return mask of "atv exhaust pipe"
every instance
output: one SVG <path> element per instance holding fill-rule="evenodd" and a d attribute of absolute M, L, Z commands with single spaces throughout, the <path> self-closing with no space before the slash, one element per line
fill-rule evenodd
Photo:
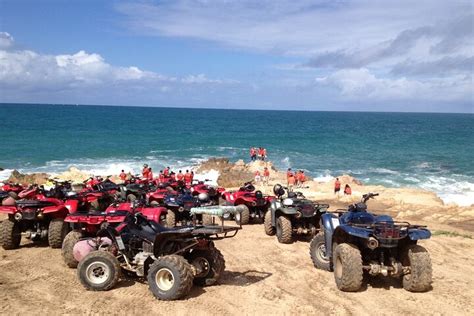
<path fill-rule="evenodd" d="M 369 239 L 367 241 L 367 247 L 372 250 L 376 249 L 379 245 L 379 244 L 378 240 L 373 237 L 369 237 Z"/>

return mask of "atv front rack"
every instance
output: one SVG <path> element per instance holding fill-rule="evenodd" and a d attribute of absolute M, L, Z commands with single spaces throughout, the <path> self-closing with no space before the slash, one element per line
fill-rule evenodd
<path fill-rule="evenodd" d="M 202 232 L 202 233 L 215 235 L 214 239 L 220 239 L 234 237 L 237 233 L 242 227 L 241 223 L 239 221 L 239 226 L 224 226 L 224 216 L 228 214 L 236 215 L 242 212 L 241 207 L 237 206 L 232 206 L 218 205 L 216 206 L 197 207 L 191 208 L 190 212 L 193 217 L 193 225 L 196 226 L 197 220 L 195 215 L 204 215 L 217 216 L 221 220 L 221 224 L 219 225 L 216 224 L 213 217 L 213 225 L 204 226 L 196 228 L 195 232 L 196 231 Z"/>

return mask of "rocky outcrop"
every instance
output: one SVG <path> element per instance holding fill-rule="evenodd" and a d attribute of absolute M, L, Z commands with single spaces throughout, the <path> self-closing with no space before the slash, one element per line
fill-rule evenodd
<path fill-rule="evenodd" d="M 28 184 L 44 184 L 48 181 L 49 175 L 45 173 L 41 173 L 23 174 L 16 170 L 14 170 L 11 174 L 7 181 L 15 183 Z"/>

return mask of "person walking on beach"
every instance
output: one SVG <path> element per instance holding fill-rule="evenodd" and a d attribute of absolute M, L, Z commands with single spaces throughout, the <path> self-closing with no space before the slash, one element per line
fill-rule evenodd
<path fill-rule="evenodd" d="M 341 188 L 341 184 L 338 177 L 337 179 L 336 177 L 336 180 L 334 186 L 334 193 L 338 195 L 339 195 L 340 190 Z"/>
<path fill-rule="evenodd" d="M 293 176 L 292 169 L 290 168 L 287 169 L 287 175 L 286 173 L 287 179 L 287 186 L 289 186 L 289 180 L 290 176 Z"/>
<path fill-rule="evenodd" d="M 260 172 L 258 170 L 254 172 L 256 173 L 255 174 L 254 179 L 256 183 L 259 183 L 261 180 Z"/>
<path fill-rule="evenodd" d="M 186 172 L 184 176 L 184 180 L 186 185 L 189 186 L 187 185 L 191 185 L 192 177 L 191 178 L 191 174 L 188 169 L 187 171 L 186 169 Z"/>
<path fill-rule="evenodd" d="M 347 184 L 346 183 L 344 190 L 344 195 L 351 195 L 352 193 L 351 187 Z"/>
<path fill-rule="evenodd" d="M 255 161 L 257 157 L 257 152 L 255 147 L 251 147 L 250 150 L 250 157 L 251 161 Z"/>
<path fill-rule="evenodd" d="M 293 188 L 295 184 L 296 180 L 296 179 L 293 173 L 290 173 L 289 177 L 288 175 L 288 191 L 291 192 L 293 191 Z"/>
<path fill-rule="evenodd" d="M 121 172 L 119 176 L 119 178 L 120 178 L 122 182 L 125 182 L 127 178 L 127 174 L 123 171 L 125 170 L 121 170 Z"/>
<path fill-rule="evenodd" d="M 264 167 L 263 176 L 263 184 L 268 186 L 269 182 L 270 172 L 268 168 L 266 167 Z"/>

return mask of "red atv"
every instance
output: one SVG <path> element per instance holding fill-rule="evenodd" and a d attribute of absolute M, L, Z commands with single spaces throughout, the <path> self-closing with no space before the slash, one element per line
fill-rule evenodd
<path fill-rule="evenodd" d="M 62 245 L 62 255 L 66 265 L 72 268 L 76 268 L 78 263 L 73 254 L 73 248 L 77 241 L 83 238 L 95 236 L 100 229 L 109 226 L 107 225 L 117 226 L 125 220 L 127 214 L 131 214 L 140 213 L 148 219 L 160 224 L 164 224 L 167 210 L 163 207 L 148 207 L 142 204 L 137 201 L 133 202 L 116 202 L 112 204 L 103 212 L 78 212 L 69 214 L 65 219 L 65 222 L 70 223 L 72 230 L 66 236 Z"/>
<path fill-rule="evenodd" d="M 1 223 L 0 230 L 1 244 L 4 249 L 15 249 L 19 247 L 22 235 L 33 241 L 37 241 L 47 238 L 49 245 L 53 248 L 60 248 L 63 240 L 69 230 L 68 224 L 63 221 L 69 211 L 62 200 L 50 194 L 41 187 L 36 185 L 32 185 L 18 194 L 19 200 L 15 200 L 11 197 L 4 200 L 0 209 L 0 213 L 7 214 L 8 218 Z"/>
<path fill-rule="evenodd" d="M 202 181 L 197 181 L 197 183 L 192 185 L 190 189 L 192 193 L 193 196 L 197 196 L 200 194 L 206 194 L 208 195 L 210 200 L 215 204 L 219 204 L 219 199 L 225 191 L 226 190 L 222 187 L 218 187 L 216 188 L 212 186 L 205 183 L 206 182 L 211 181 L 209 180 L 206 180 Z"/>
<path fill-rule="evenodd" d="M 224 204 L 237 206 L 238 205 L 242 205 L 242 212 L 239 214 L 238 212 L 234 217 L 237 223 L 244 224 L 248 224 L 251 218 L 258 218 L 261 220 L 263 219 L 266 212 L 270 208 L 271 201 L 276 198 L 272 196 L 266 196 L 260 191 L 255 191 L 255 187 L 253 186 L 251 182 L 247 182 L 237 191 L 226 191 L 221 194 L 224 199 Z"/>
<path fill-rule="evenodd" d="M 0 197 L 2 196 L 6 197 L 7 195 L 13 197 L 14 199 L 18 199 L 18 194 L 22 191 L 26 189 L 23 185 L 16 183 L 6 182 L 0 189 Z"/>

